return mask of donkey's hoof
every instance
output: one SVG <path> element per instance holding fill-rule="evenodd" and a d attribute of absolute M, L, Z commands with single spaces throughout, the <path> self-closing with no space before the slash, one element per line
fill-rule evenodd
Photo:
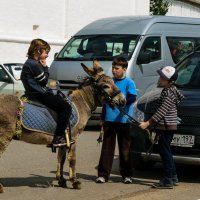
<path fill-rule="evenodd" d="M 3 186 L 0 182 L 0 193 L 3 193 L 4 192 L 3 187 Z"/>
<path fill-rule="evenodd" d="M 67 183 L 66 179 L 60 179 L 62 180 L 58 180 L 58 183 L 59 187 L 66 188 L 67 188 Z"/>
<path fill-rule="evenodd" d="M 73 182 L 72 185 L 74 189 L 81 189 L 81 182 L 77 180 Z"/>

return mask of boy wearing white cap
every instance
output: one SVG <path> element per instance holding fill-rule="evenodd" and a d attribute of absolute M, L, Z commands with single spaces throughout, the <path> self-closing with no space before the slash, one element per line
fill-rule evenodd
<path fill-rule="evenodd" d="M 153 184 L 153 187 L 158 188 L 173 188 L 173 186 L 178 185 L 178 180 L 176 172 L 176 169 L 171 150 L 170 145 L 173 138 L 173 134 L 177 129 L 177 108 L 178 104 L 182 101 L 184 97 L 177 89 L 174 83 L 178 77 L 178 74 L 174 67 L 166 66 L 157 71 L 160 76 L 158 83 L 158 87 L 163 87 L 163 89 L 160 96 L 155 114 L 147 121 L 140 123 L 140 128 L 145 129 L 150 126 L 154 126 L 157 137 L 159 137 L 158 143 L 159 153 L 161 157 L 163 164 L 164 171 L 165 177 L 158 182 Z"/>

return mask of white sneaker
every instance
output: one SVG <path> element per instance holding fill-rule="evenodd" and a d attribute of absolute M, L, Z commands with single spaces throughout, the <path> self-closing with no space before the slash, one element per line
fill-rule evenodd
<path fill-rule="evenodd" d="M 105 178 L 103 177 L 99 177 L 96 179 L 96 183 L 105 183 Z"/>
<path fill-rule="evenodd" d="M 129 177 L 125 177 L 123 181 L 125 185 L 126 184 L 131 184 L 132 183 L 132 179 Z"/>

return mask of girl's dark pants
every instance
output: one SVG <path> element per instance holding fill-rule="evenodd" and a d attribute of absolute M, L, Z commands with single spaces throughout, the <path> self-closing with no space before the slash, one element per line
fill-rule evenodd
<path fill-rule="evenodd" d="M 158 144 L 159 152 L 160 155 L 163 163 L 163 165 L 165 177 L 172 178 L 174 174 L 175 176 L 176 174 L 176 169 L 173 157 L 170 146 L 171 142 L 173 138 L 174 131 L 168 131 L 160 130 L 156 130 L 156 132 L 159 136 Z"/>
<path fill-rule="evenodd" d="M 58 95 L 55 95 L 50 93 L 42 96 L 40 96 L 39 100 L 45 105 L 56 112 L 58 115 L 57 121 L 57 125 L 56 129 L 55 134 L 56 135 L 62 136 L 65 135 L 65 130 L 69 122 L 69 120 L 71 113 L 72 109 L 68 102 L 63 99 L 63 98 Z"/>
<path fill-rule="evenodd" d="M 128 177 L 132 177 L 131 156 L 131 152 L 130 154 L 131 149 L 130 124 L 126 123 L 110 122 L 105 122 L 103 126 L 104 130 L 103 142 L 101 150 L 101 154 L 98 167 L 98 176 L 100 177 L 104 177 L 107 181 L 110 175 L 112 167 L 115 149 L 116 141 L 116 136 L 117 136 L 119 151 L 119 161 L 120 173 L 123 178 Z"/>

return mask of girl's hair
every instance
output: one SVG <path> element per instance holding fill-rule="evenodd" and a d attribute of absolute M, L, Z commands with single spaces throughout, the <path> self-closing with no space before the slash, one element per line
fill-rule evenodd
<path fill-rule="evenodd" d="M 28 50 L 27 56 L 30 58 L 33 58 L 34 60 L 34 56 L 39 53 L 38 52 L 38 50 L 41 54 L 43 49 L 44 50 L 48 52 L 51 50 L 49 49 L 51 49 L 49 44 L 45 41 L 41 39 L 34 39 L 33 41 L 32 39 L 30 46 Z"/>
<path fill-rule="evenodd" d="M 128 67 L 128 63 L 126 59 L 123 57 L 118 57 L 114 59 L 112 63 L 113 66 L 120 65 L 118 66 L 122 66 L 122 68 L 127 68 Z"/>

